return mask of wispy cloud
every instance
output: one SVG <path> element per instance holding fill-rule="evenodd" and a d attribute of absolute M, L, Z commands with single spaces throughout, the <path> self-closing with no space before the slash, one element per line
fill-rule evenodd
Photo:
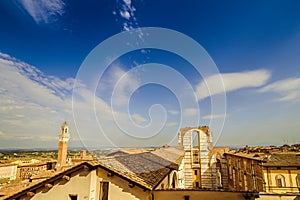
<path fill-rule="evenodd" d="M 287 78 L 289 79 L 285 79 L 278 81 L 274 82 L 260 89 L 259 92 L 265 93 L 266 92 L 273 92 L 278 94 L 283 97 L 276 99 L 276 101 L 299 101 L 300 99 L 300 78 Z"/>
<path fill-rule="evenodd" d="M 37 24 L 45 23 L 46 24 L 52 22 L 56 20 L 58 16 L 62 16 L 64 12 L 65 3 L 61 0 L 37 0 L 39 1 L 31 0 L 21 0 L 19 1 L 22 6 L 27 12 L 34 20 Z"/>
<path fill-rule="evenodd" d="M 167 127 L 171 127 L 178 126 L 178 123 L 176 122 L 170 122 L 166 124 Z"/>
<path fill-rule="evenodd" d="M 99 91 L 98 93 L 102 98 L 101 94 L 110 94 L 109 98 L 113 97 L 113 105 L 118 107 L 119 106 L 123 106 L 128 103 L 131 94 L 135 88 L 137 88 L 139 83 L 137 78 L 135 74 L 125 71 L 120 63 L 118 63 L 111 67 L 105 75 L 101 81 L 101 85 L 98 89 Z"/>
<path fill-rule="evenodd" d="M 173 115 L 178 115 L 179 113 L 179 111 L 175 110 L 169 110 L 168 112 Z"/>
<path fill-rule="evenodd" d="M 199 109 L 193 108 L 187 108 L 189 109 L 185 109 L 183 112 L 183 116 L 186 117 L 195 116 L 199 114 Z"/>
<path fill-rule="evenodd" d="M 77 130 L 83 140 L 99 145 L 111 145 L 103 136 L 99 135 L 99 128 L 95 119 L 101 119 L 103 129 L 108 133 L 115 133 L 121 130 L 117 130 L 111 125 L 114 120 L 114 115 L 127 122 L 130 117 L 128 113 L 118 109 L 112 110 L 109 103 L 106 102 L 101 98 L 96 95 L 83 84 L 78 84 L 77 89 L 79 97 L 75 107 L 72 97 L 73 84 L 76 80 L 72 78 L 62 79 L 57 77 L 47 75 L 35 67 L 8 55 L 0 52 L 0 125 L 1 129 L 0 136 L 0 146 L 3 147 L 12 143 L 19 144 L 20 140 L 24 140 L 28 141 L 25 145 L 34 145 L 35 142 L 44 141 L 41 145 L 47 145 L 49 141 L 55 144 L 57 135 L 59 130 L 59 126 L 62 121 L 67 120 L 70 125 L 71 139 L 76 137 Z M 127 89 L 135 87 L 136 83 L 131 77 L 123 77 L 125 72 L 121 69 L 117 68 L 114 70 L 115 82 L 122 76 L 126 84 L 122 86 L 120 92 L 117 93 L 118 105 L 123 105 L 127 95 Z M 148 121 L 137 113 L 130 116 L 138 124 L 142 124 Z M 80 119 L 78 129 L 76 129 L 73 120 L 74 109 L 80 115 Z"/>
<path fill-rule="evenodd" d="M 146 123 L 144 122 L 148 122 L 147 121 L 145 118 L 138 114 L 132 114 L 131 117 L 134 121 L 136 123 L 140 125 Z"/>
<path fill-rule="evenodd" d="M 132 5 L 132 1 L 130 0 L 117 0 L 117 11 L 114 11 L 113 14 L 115 15 L 119 15 L 123 21 L 122 26 L 123 24 L 123 30 L 126 31 L 139 27 L 137 20 L 135 16 L 135 12 L 136 10 L 134 6 Z"/>
<path fill-rule="evenodd" d="M 57 124 L 70 115 L 71 109 L 71 93 L 70 88 L 73 81 L 72 79 L 62 80 L 56 77 L 47 76 L 36 68 L 6 54 L 0 53 L 0 99 L 0 125 L 7 139 L 8 136 L 19 138 L 18 136 L 29 136 L 34 138 L 34 136 L 51 134 L 56 136 L 57 128 Z"/>
<path fill-rule="evenodd" d="M 222 118 L 226 116 L 227 116 L 229 115 L 220 114 L 217 114 L 213 115 L 206 115 L 201 118 L 204 119 L 208 120 Z"/>
<path fill-rule="evenodd" d="M 214 75 L 207 78 L 202 81 L 196 88 L 196 93 L 199 101 L 213 95 L 219 94 L 225 91 L 226 92 L 234 91 L 242 88 L 257 87 L 264 85 L 268 80 L 271 76 L 270 72 L 266 70 L 256 70 L 252 71 L 249 71 L 233 73 L 226 73 Z M 224 84 L 224 88 L 219 84 L 221 79 L 222 80 Z"/>

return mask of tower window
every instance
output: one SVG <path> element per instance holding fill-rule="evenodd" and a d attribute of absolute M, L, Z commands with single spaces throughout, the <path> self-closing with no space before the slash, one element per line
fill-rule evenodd
<path fill-rule="evenodd" d="M 194 170 L 194 175 L 197 175 L 197 170 Z"/>

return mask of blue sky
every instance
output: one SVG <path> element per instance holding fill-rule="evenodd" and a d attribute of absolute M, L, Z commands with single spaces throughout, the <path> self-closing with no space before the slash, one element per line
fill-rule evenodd
<path fill-rule="evenodd" d="M 211 127 L 216 136 L 214 140 L 217 145 L 223 146 L 295 143 L 300 142 L 299 126 L 300 112 L 300 20 L 300 1 L 191 1 L 187 2 L 179 1 L 136 0 L 100 1 L 93 0 L 83 1 L 44 0 L 38 1 L 28 0 L 0 1 L 0 23 L 1 27 L 0 38 L 1 101 L 0 120 L 0 148 L 55 147 L 60 124 L 65 120 L 69 121 L 71 133 L 70 146 L 81 146 L 82 142 L 90 147 L 125 146 L 159 146 L 165 143 L 176 144 L 176 135 L 180 126 L 201 125 L 209 125 L 212 119 L 218 120 L 225 119 L 223 130 L 219 132 Z M 114 35 L 142 27 L 160 27 L 175 30 L 192 38 L 204 48 L 215 63 L 220 74 L 216 76 L 202 77 L 188 61 L 171 52 L 152 49 L 140 50 L 128 53 L 113 61 L 99 81 L 96 91 L 92 91 L 82 83 L 81 98 L 86 100 L 77 104 L 83 119 L 74 123 L 73 114 L 72 89 L 84 60 L 97 45 Z M 168 88 L 153 84 L 144 85 L 135 91 L 143 79 L 144 69 L 135 70 L 140 64 L 157 63 L 169 66 L 183 76 L 189 83 L 194 92 L 188 95 L 184 84 L 177 83 L 179 95 Z M 219 97 L 222 92 L 216 85 L 221 75 L 226 93 L 226 113 L 212 113 L 213 104 L 210 97 Z M 128 115 L 139 126 L 143 128 L 136 138 L 118 132 L 116 128 L 116 119 L 124 129 L 130 130 Z M 117 118 L 111 114 L 111 98 L 118 80 L 122 83 L 115 96 L 114 107 Z M 181 101 L 189 101 L 198 105 L 199 109 L 193 107 L 180 109 Z M 101 131 L 92 118 L 102 119 Z M 94 101 L 96 112 L 81 112 L 89 110 Z M 161 130 L 161 134 L 150 136 L 157 130 Z M 129 104 L 126 99 L 130 93 L 131 97 Z M 158 66 L 158 73 L 164 70 Z M 207 84 L 211 90 L 208 94 Z M 176 79 L 171 83 L 176 85 Z"/>

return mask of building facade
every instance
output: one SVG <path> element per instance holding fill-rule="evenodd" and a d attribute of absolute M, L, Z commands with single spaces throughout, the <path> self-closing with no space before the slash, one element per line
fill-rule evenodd
<path fill-rule="evenodd" d="M 11 164 L 4 164 L 0 165 L 0 185 L 6 183 L 10 182 L 11 181 L 16 179 L 17 177 L 17 165 Z"/>
<path fill-rule="evenodd" d="M 213 148 L 212 139 L 212 134 L 208 126 L 201 126 L 203 127 L 198 127 L 190 128 L 192 127 L 185 128 L 181 128 L 178 137 L 178 148 L 184 150 L 185 153 L 184 158 L 184 166 L 185 184 L 185 188 L 206 188 L 215 189 L 221 187 L 220 181 L 221 177 L 220 170 L 217 169 L 217 161 L 216 156 L 211 154 Z"/>
<path fill-rule="evenodd" d="M 299 193 L 300 189 L 300 153 L 281 153 L 279 154 L 271 154 L 266 156 L 266 161 L 263 165 L 263 169 L 264 179 L 266 184 L 265 191 L 267 193 Z"/>
<path fill-rule="evenodd" d="M 248 147 L 246 150 L 231 151 L 224 154 L 227 162 L 229 178 L 229 189 L 240 191 L 256 191 L 260 193 L 261 199 L 295 199 L 296 197 L 300 198 L 300 152 L 282 151 L 281 147 L 274 151 L 268 150 L 267 152 L 265 148 L 260 149 L 258 148 L 254 151 L 250 152 Z"/>
<path fill-rule="evenodd" d="M 228 172 L 228 186 L 230 190 L 245 191 L 260 191 L 258 192 L 264 191 L 264 185 L 265 187 L 263 176 L 262 166 L 263 158 L 255 154 L 233 153 L 226 152 L 224 155 L 226 159 Z"/>

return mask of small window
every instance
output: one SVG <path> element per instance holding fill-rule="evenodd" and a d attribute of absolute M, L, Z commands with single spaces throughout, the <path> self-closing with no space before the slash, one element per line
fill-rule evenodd
<path fill-rule="evenodd" d="M 277 187 L 281 188 L 284 187 L 285 187 L 285 179 L 283 175 L 277 175 L 276 177 Z"/>
<path fill-rule="evenodd" d="M 100 192 L 99 196 L 100 195 L 99 199 L 102 200 L 108 200 L 109 188 L 109 182 L 100 182 Z"/>
<path fill-rule="evenodd" d="M 197 170 L 194 170 L 194 175 L 197 175 Z"/>
<path fill-rule="evenodd" d="M 199 182 L 194 183 L 196 184 L 196 188 L 199 188 Z"/>
<path fill-rule="evenodd" d="M 69 194 L 69 200 L 77 200 L 78 199 L 78 195 L 76 194 Z"/>
<path fill-rule="evenodd" d="M 184 196 L 184 200 L 190 200 L 190 197 L 188 196 Z"/>

